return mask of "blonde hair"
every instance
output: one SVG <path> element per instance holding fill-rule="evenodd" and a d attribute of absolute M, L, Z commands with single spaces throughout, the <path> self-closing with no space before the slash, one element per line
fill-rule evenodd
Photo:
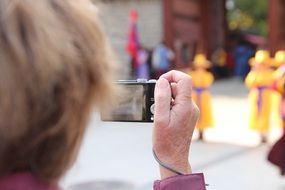
<path fill-rule="evenodd" d="M 112 58 L 110 49 L 101 28 L 96 13 L 88 8 L 88 3 L 76 0 L 0 0 L 0 7 L 0 142 L 0 176 L 16 171 L 29 170 L 48 182 L 55 182 L 62 176 L 71 164 L 73 158 L 76 153 L 76 148 L 81 141 L 92 104 L 94 100 L 98 103 L 107 99 L 112 92 L 111 78 L 112 73 L 111 64 Z"/>

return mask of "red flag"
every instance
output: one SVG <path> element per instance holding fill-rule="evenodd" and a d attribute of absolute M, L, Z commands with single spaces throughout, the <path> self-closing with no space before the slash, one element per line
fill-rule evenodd
<path fill-rule="evenodd" d="M 130 26 L 129 30 L 128 41 L 126 46 L 126 50 L 130 55 L 133 59 L 133 60 L 136 60 L 137 56 L 137 53 L 139 49 L 138 33 L 137 28 L 137 21 L 138 15 L 137 11 L 133 9 L 134 10 L 131 10 L 129 15 L 130 19 Z M 137 62 L 135 61 L 135 66 L 137 66 Z"/>

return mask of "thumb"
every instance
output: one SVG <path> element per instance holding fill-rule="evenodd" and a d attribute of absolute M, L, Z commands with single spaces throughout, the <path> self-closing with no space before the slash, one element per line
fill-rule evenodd
<path fill-rule="evenodd" d="M 171 89 L 170 84 L 166 79 L 162 78 L 160 78 L 157 82 L 155 89 L 155 107 L 154 122 L 155 126 L 166 126 L 169 124 L 170 120 L 170 114 L 171 94 Z"/>

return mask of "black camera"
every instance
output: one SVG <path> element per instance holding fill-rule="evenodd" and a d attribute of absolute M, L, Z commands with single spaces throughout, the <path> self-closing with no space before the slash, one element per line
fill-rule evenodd
<path fill-rule="evenodd" d="M 154 118 L 154 92 L 156 80 L 136 79 L 138 80 L 120 80 L 114 83 L 122 88 L 122 92 L 116 101 L 117 103 L 111 110 L 106 113 L 101 113 L 101 119 L 104 121 L 128 122 L 153 122 Z"/>

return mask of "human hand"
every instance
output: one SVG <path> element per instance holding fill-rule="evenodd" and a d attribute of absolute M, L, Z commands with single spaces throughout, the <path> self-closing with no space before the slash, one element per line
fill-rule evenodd
<path fill-rule="evenodd" d="M 159 159 L 164 163 L 174 168 L 180 172 L 186 174 L 191 174 L 191 168 L 188 160 L 189 152 L 192 136 L 199 114 L 199 110 L 192 100 L 192 86 L 191 79 L 188 75 L 178 71 L 171 71 L 161 76 L 156 85 L 155 92 L 155 111 L 154 118 L 153 141 L 153 148 Z M 176 174 L 160 166 L 161 177 L 162 179 L 178 174 Z"/>

